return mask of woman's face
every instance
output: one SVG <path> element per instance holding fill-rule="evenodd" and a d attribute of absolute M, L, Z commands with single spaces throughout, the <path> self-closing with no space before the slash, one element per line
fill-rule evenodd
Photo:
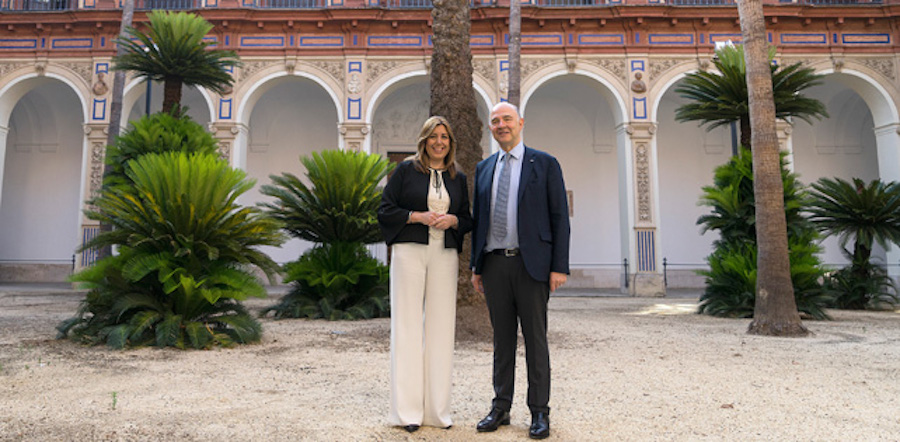
<path fill-rule="evenodd" d="M 444 125 L 438 125 L 435 128 L 426 140 L 426 150 L 431 162 L 430 166 L 433 167 L 443 165 L 444 158 L 448 155 L 450 148 L 450 138 Z"/>

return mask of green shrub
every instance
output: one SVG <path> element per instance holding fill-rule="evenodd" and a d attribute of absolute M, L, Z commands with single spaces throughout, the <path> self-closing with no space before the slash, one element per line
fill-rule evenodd
<path fill-rule="evenodd" d="M 354 319 L 363 319 L 388 316 L 390 311 L 389 292 L 389 269 L 369 255 L 364 245 L 357 243 L 335 243 L 321 245 L 309 250 L 297 261 L 289 263 L 284 267 L 287 277 L 284 281 L 293 283 L 291 291 L 283 297 L 279 304 L 265 309 L 262 314 L 272 313 L 277 318 L 299 317 L 316 318 L 323 318 L 331 320 Z"/>
<path fill-rule="evenodd" d="M 175 117 L 168 113 L 156 113 L 142 118 L 131 123 L 131 127 L 122 135 L 117 138 L 115 144 L 108 147 L 105 160 L 109 172 L 104 179 L 104 187 L 129 183 L 124 169 L 129 160 L 136 159 L 145 154 L 178 151 L 188 153 L 216 154 L 218 146 L 217 140 L 199 124 L 195 122 L 187 116 Z"/>
<path fill-rule="evenodd" d="M 116 246 L 120 252 L 75 275 L 73 281 L 84 283 L 90 290 L 76 315 L 57 326 L 61 337 L 69 337 L 90 344 L 105 343 L 113 347 L 148 345 L 203 348 L 257 341 L 260 335 L 260 325 L 238 302 L 250 296 L 265 297 L 266 291 L 249 271 L 255 266 L 271 277 L 279 268 L 270 258 L 257 250 L 257 246 L 281 244 L 283 238 L 279 231 L 280 224 L 257 209 L 238 206 L 236 199 L 255 184 L 242 171 L 233 169 L 214 155 L 168 152 L 160 154 L 148 154 L 129 162 L 125 171 L 132 184 L 105 188 L 93 203 L 97 210 L 86 212 L 89 218 L 113 225 L 113 230 L 99 235 L 83 247 Z"/>
<path fill-rule="evenodd" d="M 262 316 L 271 313 L 277 318 L 298 317 L 336 319 L 362 319 L 389 315 L 388 269 L 368 254 L 364 245 L 381 241 L 381 233 L 378 227 L 376 211 L 381 199 L 381 189 L 378 185 L 393 166 L 382 156 L 332 150 L 300 158 L 307 170 L 308 186 L 294 175 L 270 176 L 275 184 L 262 187 L 262 193 L 274 197 L 277 201 L 263 205 L 273 216 L 284 223 L 286 229 L 292 236 L 317 243 L 316 247 L 307 251 L 299 260 L 285 265 L 286 282 L 292 283 L 292 289 L 279 303 L 263 311 Z"/>
<path fill-rule="evenodd" d="M 842 252 L 850 261 L 850 265 L 833 273 L 826 283 L 826 288 L 831 297 L 833 307 L 851 309 L 880 308 L 896 305 L 899 301 L 895 284 L 885 271 L 871 262 L 872 247 L 876 243 L 886 248 L 891 243 L 900 244 L 900 184 L 894 182 L 884 183 L 877 179 L 867 184 L 856 177 L 850 182 L 840 179 L 822 178 L 811 186 L 815 189 L 810 209 L 811 219 L 823 234 L 838 236 Z M 852 252 L 846 248 L 850 240 L 854 241 Z"/>

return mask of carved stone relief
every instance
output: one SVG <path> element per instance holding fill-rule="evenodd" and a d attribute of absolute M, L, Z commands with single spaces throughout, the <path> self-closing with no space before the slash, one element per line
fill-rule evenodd
<path fill-rule="evenodd" d="M 340 84 L 344 84 L 345 78 L 344 76 L 343 61 L 314 61 L 307 63 L 310 65 L 327 73 Z"/>
<path fill-rule="evenodd" d="M 4 64 L 0 64 L 0 78 L 5 77 L 6 74 L 13 71 L 28 65 L 24 64 L 2 63 Z"/>
<path fill-rule="evenodd" d="M 675 59 L 665 59 L 661 60 L 650 60 L 650 69 L 649 76 L 648 80 L 652 81 L 658 78 L 662 74 L 681 62 L 681 60 Z"/>
<path fill-rule="evenodd" d="M 89 194 L 89 198 L 93 199 L 97 197 L 102 185 L 105 150 L 105 141 L 92 141 L 91 156 Z M 92 206 L 89 210 L 95 210 Z"/>
<path fill-rule="evenodd" d="M 231 141 L 225 141 L 219 140 L 219 146 L 217 152 L 222 160 L 228 161 L 230 159 L 231 145 Z"/>
<path fill-rule="evenodd" d="M 647 223 L 652 222 L 651 212 L 650 183 L 650 172 L 648 148 L 646 143 L 638 143 L 635 148 L 635 172 L 637 197 L 638 221 Z"/>
<path fill-rule="evenodd" d="M 598 66 L 607 71 L 615 75 L 616 78 L 625 79 L 626 77 L 626 60 L 621 60 L 606 58 L 599 59 L 585 60 Z"/>
<path fill-rule="evenodd" d="M 97 74 L 97 80 L 92 87 L 92 92 L 97 96 L 102 96 L 106 95 L 109 90 L 107 83 L 105 82 L 105 78 L 106 74 L 102 72 Z"/>
<path fill-rule="evenodd" d="M 895 80 L 894 65 L 893 60 L 888 58 L 870 58 L 861 60 L 862 64 L 892 80 Z"/>
<path fill-rule="evenodd" d="M 354 95 L 359 94 L 362 90 L 361 78 L 358 72 L 353 72 L 350 76 L 347 86 L 347 90 L 349 94 L 353 94 Z"/>
<path fill-rule="evenodd" d="M 251 62 L 245 63 L 241 71 L 240 80 L 244 80 L 248 78 L 257 72 L 270 66 L 279 63 L 276 61 L 257 61 L 255 62 Z"/>
<path fill-rule="evenodd" d="M 532 59 L 528 60 L 523 60 L 521 64 L 521 75 L 523 79 L 527 77 L 536 71 L 548 65 L 560 61 L 557 59 Z"/>
<path fill-rule="evenodd" d="M 401 66 L 417 64 L 419 62 L 403 62 L 390 60 L 392 61 L 369 61 L 367 64 L 367 69 L 366 83 L 371 84 L 374 80 L 378 78 L 383 74 L 394 69 L 401 67 Z"/>
<path fill-rule="evenodd" d="M 495 62 L 491 60 L 475 60 L 473 64 L 474 71 L 492 83 L 496 81 L 496 77 Z"/>
<path fill-rule="evenodd" d="M 91 84 L 93 77 L 93 65 L 90 63 L 78 63 L 70 62 L 68 63 L 60 63 L 61 66 L 74 72 L 84 79 L 86 84 Z"/>

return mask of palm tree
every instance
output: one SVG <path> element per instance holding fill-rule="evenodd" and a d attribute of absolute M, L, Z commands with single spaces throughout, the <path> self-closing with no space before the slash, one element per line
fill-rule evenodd
<path fill-rule="evenodd" d="M 434 45 L 432 56 L 431 89 L 431 114 L 445 116 L 452 126 L 458 146 L 457 159 L 462 170 L 467 175 L 470 192 L 474 183 L 475 164 L 482 159 L 481 134 L 482 124 L 478 116 L 474 90 L 472 86 L 473 78 L 472 56 L 469 44 L 471 22 L 468 0 L 435 0 L 432 12 L 433 21 Z M 469 305 L 481 303 L 482 297 L 472 289 L 470 282 L 471 274 L 468 260 L 470 243 L 466 241 L 460 261 L 460 278 L 459 293 L 460 305 Z"/>
<path fill-rule="evenodd" d="M 508 73 L 508 86 L 507 101 L 516 106 L 520 106 L 521 66 L 521 0 L 510 0 L 510 6 L 509 29 L 509 43 L 508 56 L 509 60 Z"/>
<path fill-rule="evenodd" d="M 838 281 L 846 289 L 844 293 L 837 294 L 837 307 L 860 309 L 881 302 L 895 303 L 896 297 L 884 291 L 893 288 L 889 278 L 880 268 L 871 264 L 871 253 L 874 242 L 887 249 L 889 243 L 900 244 L 900 183 L 894 182 L 885 183 L 876 179 L 866 185 L 861 179 L 855 178 L 850 182 L 838 178 L 834 179 L 823 178 L 812 185 L 815 191 L 810 209 L 811 219 L 824 234 L 837 235 L 844 254 L 852 259 L 850 266 L 837 274 Z M 854 242 L 852 254 L 846 247 L 852 238 Z"/>
<path fill-rule="evenodd" d="M 743 48 L 728 45 L 716 50 L 716 56 L 712 61 L 719 73 L 701 71 L 696 73 L 688 74 L 675 91 L 692 101 L 676 109 L 676 120 L 680 122 L 699 121 L 709 130 L 735 122 L 739 122 L 740 132 L 740 142 L 742 146 L 751 147 L 752 132 L 751 128 L 744 52 Z M 820 83 L 821 76 L 814 74 L 813 68 L 804 68 L 798 63 L 782 68 L 771 62 L 769 68 L 771 75 L 775 105 L 775 117 L 784 120 L 790 117 L 799 118 L 811 124 L 813 118 L 820 119 L 828 116 L 825 106 L 819 101 L 802 95 L 802 91 Z M 775 51 L 769 50 L 766 60 L 772 61 Z"/>
<path fill-rule="evenodd" d="M 777 110 L 773 90 L 772 68 L 768 55 L 762 0 L 744 0 L 738 3 L 743 41 L 747 51 L 747 61 L 748 111 L 752 133 L 754 180 L 754 192 L 756 204 L 756 226 L 758 250 L 756 296 L 753 319 L 747 332 L 753 334 L 784 336 L 804 336 L 809 333 L 802 323 L 797 309 L 791 278 L 784 200 L 784 190 L 782 181 L 776 125 Z"/>
<path fill-rule="evenodd" d="M 203 40 L 213 26 L 201 17 L 183 12 L 173 13 L 160 10 L 155 10 L 147 14 L 150 22 L 146 33 L 129 26 L 127 32 L 128 38 L 117 38 L 116 43 L 125 47 L 125 54 L 114 57 L 115 69 L 136 71 L 138 75 L 152 81 L 164 81 L 163 111 L 171 113 L 180 106 L 183 85 L 204 87 L 220 94 L 225 92 L 233 83 L 233 79 L 228 69 L 240 65 L 239 59 L 233 51 L 207 49 L 212 43 Z"/>

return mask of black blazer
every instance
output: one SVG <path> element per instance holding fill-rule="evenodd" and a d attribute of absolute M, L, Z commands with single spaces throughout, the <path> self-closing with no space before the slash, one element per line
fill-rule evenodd
<path fill-rule="evenodd" d="M 409 242 L 423 244 L 428 244 L 428 226 L 421 224 L 407 224 L 410 211 L 428 211 L 427 199 L 430 183 L 430 174 L 417 171 L 412 160 L 400 162 L 389 180 L 383 192 L 381 205 L 378 210 L 378 219 L 385 241 L 389 246 L 395 243 Z M 462 248 L 464 235 L 473 229 L 465 174 L 458 171 L 455 178 L 451 178 L 449 173 L 442 172 L 444 186 L 450 197 L 450 207 L 448 213 L 458 217 L 458 227 L 445 230 L 445 248 L 456 248 L 459 253 Z"/>
<path fill-rule="evenodd" d="M 538 281 L 548 281 L 550 272 L 569 274 L 570 227 L 567 196 L 561 168 L 556 158 L 546 153 L 526 147 L 523 159 L 518 195 L 517 215 L 519 247 L 526 269 L 531 277 Z M 471 264 L 475 274 L 481 274 L 483 266 L 483 253 L 489 233 L 493 175 L 499 152 L 478 163 L 476 168 L 475 189 L 473 200 L 473 212 L 476 225 L 472 235 L 472 249 Z"/>

